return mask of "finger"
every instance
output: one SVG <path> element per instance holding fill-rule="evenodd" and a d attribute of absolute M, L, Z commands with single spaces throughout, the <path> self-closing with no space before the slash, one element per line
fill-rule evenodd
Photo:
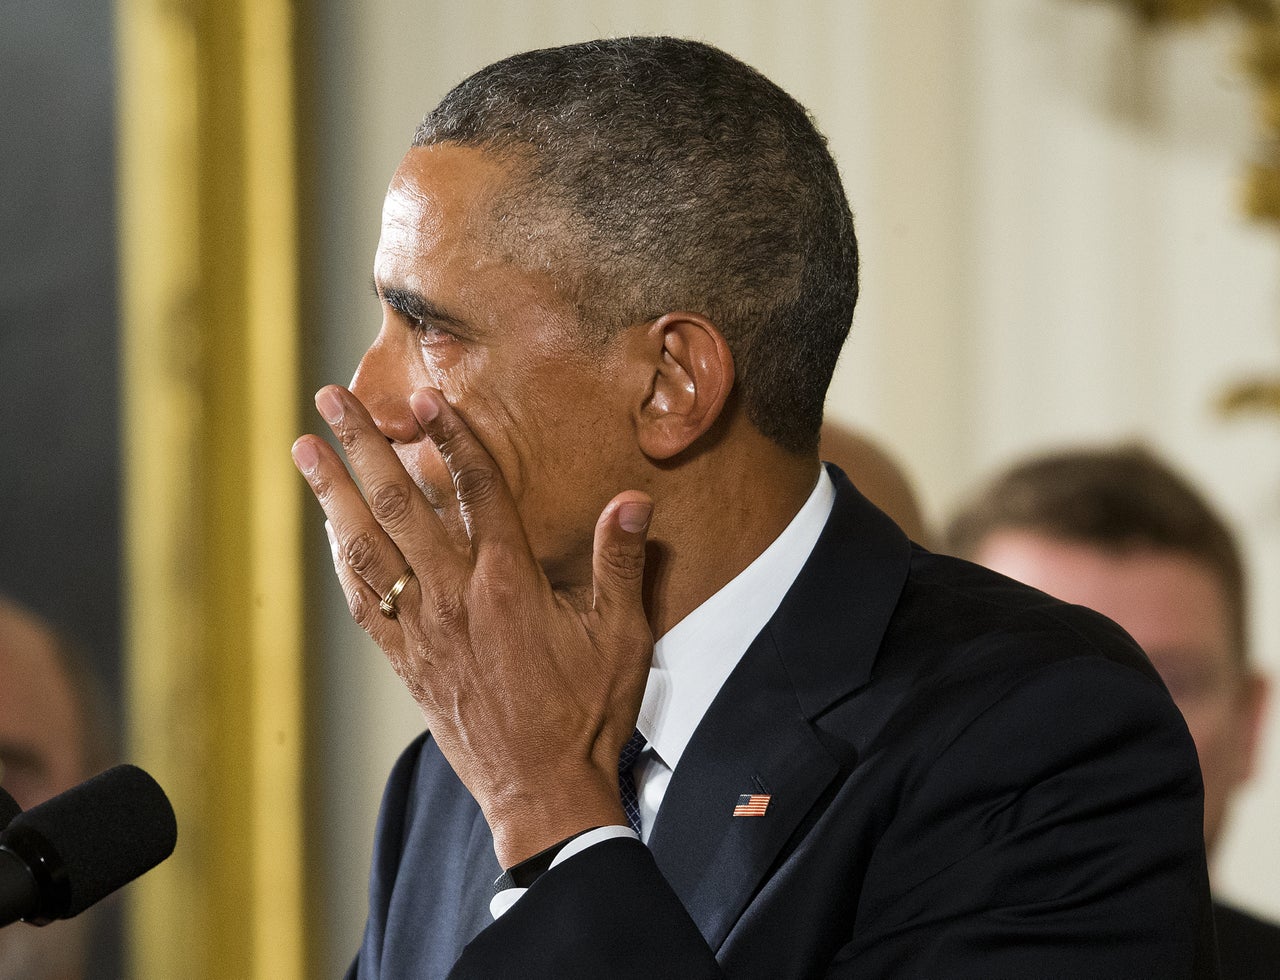
<path fill-rule="evenodd" d="M 332 447 L 316 436 L 303 436 L 294 443 L 293 459 L 327 516 L 326 526 L 333 540 L 334 562 L 352 613 L 362 627 L 375 636 L 382 625 L 368 615 L 379 615 L 378 603 L 405 570 L 407 561 L 372 515 L 358 487 Z M 401 603 L 415 599 L 411 589 L 417 586 L 412 582 L 406 584 L 400 598 Z"/>
<path fill-rule="evenodd" d="M 646 539 L 652 513 L 652 500 L 640 491 L 626 491 L 616 496 L 604 509 L 595 528 L 593 555 L 594 607 L 601 625 L 617 638 L 628 637 L 651 638 L 643 604 L 643 589 Z"/>
<path fill-rule="evenodd" d="M 380 597 L 363 578 L 356 574 L 343 557 L 341 545 L 330 521 L 326 520 L 324 526 L 329 543 L 332 562 L 349 609 L 354 620 L 377 641 L 381 633 L 393 628 L 390 620 L 379 612 Z"/>
<path fill-rule="evenodd" d="M 391 582 L 395 581 L 408 565 L 420 577 L 431 571 L 439 575 L 455 550 L 438 515 L 403 466 L 397 454 L 358 398 L 340 385 L 330 385 L 316 393 L 316 407 L 342 443 L 343 451 L 364 488 L 364 498 L 371 517 L 396 546 L 397 567 L 389 568 Z M 380 586 L 381 578 L 366 578 L 374 588 Z M 338 527 L 338 540 L 344 542 L 343 528 Z"/>
<path fill-rule="evenodd" d="M 451 476 L 461 515 L 473 546 L 478 549 L 501 543 L 523 551 L 528 548 L 520 518 L 502 473 L 467 425 L 436 389 L 422 388 L 410 395 L 410 406 L 424 431 L 436 445 Z"/>
<path fill-rule="evenodd" d="M 342 558 L 341 549 L 331 524 L 326 520 L 325 529 L 329 541 L 332 560 L 353 618 L 383 650 L 391 666 L 406 685 L 415 699 L 425 708 L 427 694 L 404 651 L 402 638 L 392 620 L 381 613 L 379 606 L 381 599 L 365 582 L 354 573 Z M 423 665 L 431 666 L 429 651 L 419 648 L 417 655 Z"/>

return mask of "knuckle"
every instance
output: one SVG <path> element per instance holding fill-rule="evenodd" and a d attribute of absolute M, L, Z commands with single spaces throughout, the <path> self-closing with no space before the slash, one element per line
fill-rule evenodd
<path fill-rule="evenodd" d="M 399 527 L 406 523 L 412 509 L 412 498 L 409 489 L 401 483 L 389 483 L 377 488 L 369 499 L 370 509 L 376 520 L 382 525 Z"/>
<path fill-rule="evenodd" d="M 336 433 L 337 438 L 345 454 L 349 456 L 357 449 L 360 443 L 360 431 L 357 427 L 349 425 L 342 425 Z"/>
<path fill-rule="evenodd" d="M 515 607 L 520 597 L 518 585 L 510 578 L 493 575 L 478 575 L 473 584 L 474 593 L 478 599 L 491 608 L 504 609 L 510 609 Z"/>
<path fill-rule="evenodd" d="M 482 506 L 495 498 L 499 485 L 495 472 L 489 468 L 475 465 L 465 465 L 455 471 L 453 478 L 456 495 L 460 501 Z"/>
<path fill-rule="evenodd" d="M 432 427 L 432 438 L 441 454 L 447 461 L 455 458 L 459 459 L 465 455 L 467 444 L 461 428 L 451 420 L 447 420 L 442 417 L 437 417 Z"/>
<path fill-rule="evenodd" d="M 318 467 L 308 478 L 309 485 L 318 502 L 323 505 L 331 498 L 334 484 L 332 478 L 325 473 L 322 468 Z"/>
<path fill-rule="evenodd" d="M 377 548 L 372 534 L 367 531 L 360 531 L 350 536 L 344 544 L 342 551 L 344 562 L 358 575 L 363 577 L 373 569 L 376 558 Z"/>
<path fill-rule="evenodd" d="M 610 574 L 616 578 L 627 581 L 642 579 L 645 565 L 645 556 L 643 550 L 638 548 L 618 547 L 611 547 L 603 550 L 600 557 L 604 567 Z"/>
<path fill-rule="evenodd" d="M 372 602 L 366 594 L 360 590 L 352 589 L 347 594 L 348 607 L 355 622 L 368 632 L 372 632 L 372 628 L 375 622 L 374 615 L 380 615 Z"/>
<path fill-rule="evenodd" d="M 467 622 L 467 606 L 464 596 L 452 589 L 441 588 L 431 591 L 431 607 L 435 626 L 443 633 L 449 635 L 456 635 L 465 631 Z"/>

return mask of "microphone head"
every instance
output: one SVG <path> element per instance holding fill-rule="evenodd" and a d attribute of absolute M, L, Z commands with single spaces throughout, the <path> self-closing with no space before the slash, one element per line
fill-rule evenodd
<path fill-rule="evenodd" d="M 13 818 L 17 816 L 22 812 L 21 808 L 14 799 L 7 791 L 0 787 L 0 830 L 3 830 L 10 823 Z"/>
<path fill-rule="evenodd" d="M 149 774 L 134 766 L 121 764 L 13 818 L 4 836 L 38 837 L 46 846 L 41 849 L 56 857 L 61 877 L 65 872 L 65 906 L 52 914 L 59 918 L 71 918 L 160 863 L 171 854 L 176 843 L 177 830 L 174 812 L 163 790 Z"/>

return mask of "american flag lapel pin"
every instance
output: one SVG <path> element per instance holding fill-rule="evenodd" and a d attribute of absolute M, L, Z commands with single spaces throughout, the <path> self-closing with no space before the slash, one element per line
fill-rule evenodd
<path fill-rule="evenodd" d="M 771 794 L 765 793 L 761 794 L 741 794 L 733 810 L 733 817 L 752 817 L 765 815 L 771 799 Z"/>

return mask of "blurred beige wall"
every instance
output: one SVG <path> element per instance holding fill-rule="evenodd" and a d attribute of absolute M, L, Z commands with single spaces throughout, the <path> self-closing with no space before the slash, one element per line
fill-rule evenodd
<path fill-rule="evenodd" d="M 1280 419 L 1220 421 L 1210 408 L 1216 394 L 1237 375 L 1280 366 L 1280 230 L 1249 224 L 1238 207 L 1240 177 L 1255 140 L 1252 94 L 1238 67 L 1239 27 L 1226 17 L 1189 30 L 1143 31 L 1114 4 L 1063 0 L 806 0 L 799 2 L 499 2 L 436 4 L 370 0 L 360 5 L 321 2 L 311 59 L 317 68 L 319 210 L 312 214 L 321 347 L 314 382 L 347 380 L 379 320 L 367 286 L 384 188 L 422 113 L 469 71 L 515 50 L 611 34 L 670 33 L 707 39 L 754 64 L 809 106 L 830 139 L 847 181 L 863 251 L 863 297 L 829 403 L 832 416 L 869 432 L 907 466 L 933 522 L 982 474 L 1021 452 L 1067 441 L 1143 436 L 1197 478 L 1233 520 L 1245 541 L 1253 581 L 1255 650 L 1273 675 L 1280 666 L 1280 609 L 1265 600 L 1280 594 Z M 417 713 L 378 655 L 349 623 L 336 588 L 329 585 L 315 614 L 326 639 L 321 771 L 329 777 L 324 811 L 334 975 L 354 951 L 362 921 L 370 842 L 382 782 L 395 755 L 420 727 Z M 1280 718 L 1271 722 L 1260 777 L 1241 803 L 1217 870 L 1222 892 L 1280 918 Z M 309 533 L 323 538 L 318 515 Z"/>

